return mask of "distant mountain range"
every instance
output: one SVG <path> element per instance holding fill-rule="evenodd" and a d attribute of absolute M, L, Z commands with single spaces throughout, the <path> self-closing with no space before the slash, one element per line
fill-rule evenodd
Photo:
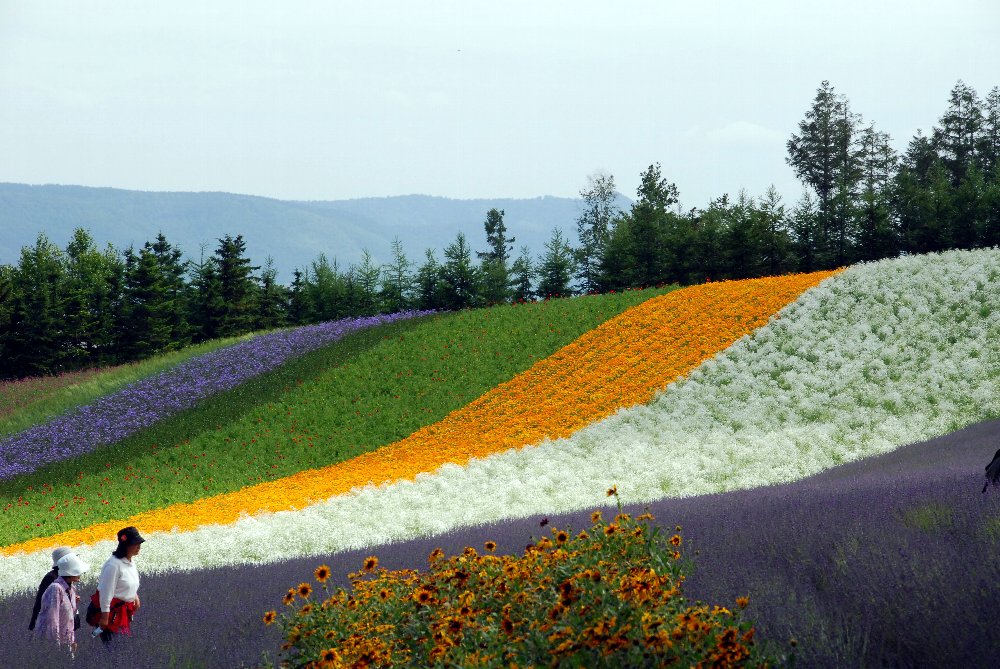
<path fill-rule="evenodd" d="M 259 265 L 271 256 L 281 283 L 290 283 L 294 268 L 305 268 L 322 253 L 343 268 L 360 261 L 366 248 L 378 264 L 390 261 L 392 240 L 398 236 L 409 259 L 417 265 L 423 261 L 425 248 L 435 249 L 439 261 L 446 246 L 454 241 L 458 232 L 464 232 L 473 250 L 485 250 L 484 222 L 489 208 L 504 209 L 508 235 L 515 237 L 515 255 L 526 244 L 535 256 L 540 255 L 554 228 L 560 228 L 571 242 L 576 240 L 576 221 L 584 207 L 582 200 L 547 196 L 530 199 L 482 199 L 460 200 L 420 195 L 328 201 L 287 201 L 255 196 L 213 192 L 152 192 L 76 186 L 0 183 L 0 264 L 16 264 L 22 247 L 33 244 L 40 232 L 63 248 L 76 227 L 86 228 L 101 248 L 109 242 L 120 250 L 152 241 L 160 231 L 189 258 L 211 255 L 223 235 L 243 235 L 251 261 Z M 632 201 L 619 195 L 619 206 L 626 210 Z"/>

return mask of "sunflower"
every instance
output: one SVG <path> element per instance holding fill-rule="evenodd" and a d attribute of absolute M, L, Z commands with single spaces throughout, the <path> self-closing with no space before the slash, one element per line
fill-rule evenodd
<path fill-rule="evenodd" d="M 321 583 L 325 583 L 330 576 L 331 572 L 330 568 L 326 565 L 321 565 L 315 570 L 314 574 L 317 581 Z"/>
<path fill-rule="evenodd" d="M 272 610 L 265 613 L 263 617 L 263 621 L 265 625 L 269 625 L 273 624 L 277 616 L 276 611 Z"/>
<path fill-rule="evenodd" d="M 493 541 L 486 541 L 484 545 L 484 547 L 486 551 L 491 553 L 495 551 L 496 549 L 496 543 Z"/>
<path fill-rule="evenodd" d="M 675 547 L 681 545 L 682 541 L 682 539 L 679 535 L 675 534 L 669 539 L 669 543 Z"/>
<path fill-rule="evenodd" d="M 569 536 L 567 532 L 562 530 L 554 531 L 555 537 L 557 544 L 564 544 L 569 540 Z"/>
<path fill-rule="evenodd" d="M 309 597 L 312 591 L 312 586 L 308 583 L 304 582 L 300 583 L 297 589 L 297 592 L 300 597 L 305 598 Z"/>
<path fill-rule="evenodd" d="M 283 598 L 283 603 L 286 605 L 290 605 L 294 601 L 296 593 L 295 589 L 290 589 Z"/>
<path fill-rule="evenodd" d="M 742 596 L 736 598 L 736 604 L 741 608 L 745 608 L 749 603 L 749 597 Z"/>
<path fill-rule="evenodd" d="M 591 515 L 591 522 L 596 524 L 602 520 L 602 512 L 599 510 L 594 510 Z"/>
<path fill-rule="evenodd" d="M 379 562 L 377 557 L 373 556 L 369 556 L 369 557 L 365 559 L 363 567 L 364 571 L 370 572 L 377 568 Z"/>
<path fill-rule="evenodd" d="M 340 659 L 340 655 L 337 650 L 333 648 L 330 648 L 323 651 L 320 656 L 320 661 L 324 663 L 331 664 L 336 662 Z"/>
<path fill-rule="evenodd" d="M 608 489 L 606 493 L 608 497 L 615 496 L 618 494 L 617 487 L 617 485 L 614 485 L 614 486 Z"/>

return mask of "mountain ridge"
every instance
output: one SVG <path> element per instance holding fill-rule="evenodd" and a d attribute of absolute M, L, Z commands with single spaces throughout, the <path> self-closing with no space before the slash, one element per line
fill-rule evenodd
<path fill-rule="evenodd" d="M 535 256 L 540 255 L 554 228 L 560 228 L 568 239 L 576 239 L 576 221 L 584 206 L 581 199 L 544 195 L 533 198 L 487 198 L 457 199 L 421 194 L 355 198 L 342 200 L 284 200 L 264 196 L 213 191 L 148 191 L 72 185 L 0 183 L 0 264 L 16 264 L 21 247 L 32 245 L 41 232 L 61 248 L 65 246 L 75 228 L 86 228 L 101 248 L 109 243 L 121 250 L 153 240 L 160 231 L 191 260 L 212 253 L 220 237 L 242 234 L 252 263 L 260 265 L 272 257 L 280 282 L 289 283 L 294 270 L 307 268 L 321 253 L 342 267 L 360 262 L 366 249 L 377 264 L 390 261 L 392 240 L 398 236 L 408 259 L 416 265 L 423 261 L 425 249 L 434 249 L 439 260 L 445 246 L 453 242 L 459 231 L 465 234 L 474 250 L 485 249 L 483 223 L 489 208 L 504 209 L 508 235 L 515 237 L 515 253 L 525 244 Z M 619 207 L 626 210 L 631 201 L 619 194 Z"/>

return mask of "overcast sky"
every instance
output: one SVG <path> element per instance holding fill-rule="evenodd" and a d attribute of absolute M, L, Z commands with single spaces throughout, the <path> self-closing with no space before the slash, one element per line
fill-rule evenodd
<path fill-rule="evenodd" d="M 1000 82 L 1000 4 L 997 0 L 812 2 L 771 0 L 694 2 L 520 1 L 493 2 L 173 0 L 169 2 L 0 0 L 0 182 L 75 184 L 147 190 L 227 191 L 289 199 L 334 199 L 419 193 L 457 198 L 575 196 L 597 169 L 614 175 L 620 191 L 633 197 L 641 170 L 654 161 L 679 189 L 684 207 L 705 206 L 711 198 L 743 188 L 756 197 L 773 184 L 790 201 L 802 191 L 785 161 L 785 144 L 825 78 L 849 98 L 853 110 L 889 133 L 900 150 L 918 128 L 929 130 L 946 108 L 948 93 L 960 77 L 983 95 Z"/>

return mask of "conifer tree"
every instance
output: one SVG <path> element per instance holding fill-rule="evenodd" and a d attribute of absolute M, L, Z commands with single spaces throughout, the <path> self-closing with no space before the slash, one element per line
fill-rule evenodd
<path fill-rule="evenodd" d="M 481 277 L 479 271 L 472 263 L 471 252 L 464 233 L 458 232 L 455 242 L 446 247 L 444 252 L 445 261 L 440 272 L 442 295 L 445 308 L 455 310 L 479 306 L 481 297 L 480 288 Z"/>
<path fill-rule="evenodd" d="M 392 243 L 392 261 L 382 268 L 382 282 L 380 292 L 380 300 L 386 312 L 393 313 L 409 310 L 413 304 L 414 278 L 411 271 L 412 262 L 408 260 L 399 237 L 395 237 Z"/>
<path fill-rule="evenodd" d="M 539 263 L 538 274 L 539 279 L 537 292 L 539 296 L 546 299 L 551 298 L 566 297 L 573 294 L 570 286 L 574 270 L 574 257 L 573 250 L 559 228 L 555 228 L 550 239 L 545 245 L 546 250 Z"/>
<path fill-rule="evenodd" d="M 535 296 L 533 285 L 536 273 L 535 265 L 530 253 L 530 249 L 526 246 L 522 246 L 519 257 L 513 262 L 511 271 L 512 283 L 512 298 L 514 302 L 529 302 L 534 300 Z"/>
<path fill-rule="evenodd" d="M 488 248 L 486 252 L 477 252 L 477 256 L 480 260 L 480 273 L 482 288 L 482 297 L 486 304 L 499 304 L 507 302 L 510 298 L 509 280 L 509 258 L 515 239 L 507 237 L 504 221 L 504 210 L 492 208 L 488 211 L 484 225 Z"/>

